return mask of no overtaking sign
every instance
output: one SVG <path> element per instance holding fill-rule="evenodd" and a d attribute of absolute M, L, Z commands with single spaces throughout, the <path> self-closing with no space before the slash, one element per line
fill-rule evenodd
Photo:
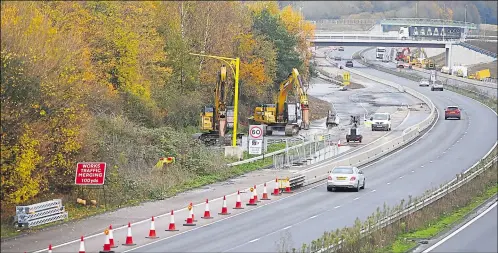
<path fill-rule="evenodd" d="M 260 125 L 250 125 L 249 128 L 249 138 L 253 140 L 258 140 L 263 139 L 263 127 Z"/>

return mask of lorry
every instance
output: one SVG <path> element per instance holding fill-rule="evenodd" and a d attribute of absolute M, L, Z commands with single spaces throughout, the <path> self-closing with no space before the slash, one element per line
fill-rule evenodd
<path fill-rule="evenodd" d="M 362 142 L 362 136 L 358 127 L 360 120 L 360 116 L 351 116 L 351 120 L 350 123 L 352 126 L 353 127 L 349 128 L 348 132 L 346 135 L 346 140 L 349 144 L 350 141 L 356 141 L 360 143 Z"/>
<path fill-rule="evenodd" d="M 299 74 L 298 70 L 294 68 L 285 81 L 281 82 L 276 103 L 272 104 L 261 104 L 254 109 L 254 114 L 249 119 L 257 124 L 264 125 L 263 129 L 264 135 L 272 135 L 274 131 L 284 131 L 286 136 L 290 136 L 297 135 L 301 129 L 308 130 L 310 125 L 309 112 L 309 100 L 303 83 Z M 293 88 L 294 88 L 299 98 L 299 103 L 291 103 L 287 102 L 288 93 Z"/>
<path fill-rule="evenodd" d="M 462 77 L 466 78 L 468 74 L 467 71 L 468 71 L 467 67 L 463 66 L 453 66 L 453 68 L 451 70 L 451 75 L 456 75 L 454 76 Z"/>
<path fill-rule="evenodd" d="M 329 129 L 333 127 L 335 127 L 339 125 L 339 118 L 335 113 L 330 110 L 329 109 L 326 121 L 326 127 Z"/>
<path fill-rule="evenodd" d="M 481 70 L 474 73 L 469 76 L 469 79 L 475 79 L 481 81 L 482 81 L 487 78 L 489 78 L 491 77 L 490 70 L 488 69 L 483 69 L 485 70 Z"/>

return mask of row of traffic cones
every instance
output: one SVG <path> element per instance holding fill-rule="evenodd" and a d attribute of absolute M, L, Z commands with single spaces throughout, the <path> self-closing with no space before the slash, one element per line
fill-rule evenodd
<path fill-rule="evenodd" d="M 118 248 L 114 243 L 112 224 L 104 232 L 105 236 L 105 241 L 103 249 L 100 253 L 113 253 L 112 248 Z M 197 221 L 194 216 L 192 203 L 190 203 L 188 207 L 189 211 L 189 215 L 184 226 L 195 226 Z M 256 206 L 258 202 L 262 202 L 258 198 L 256 187 L 256 185 L 249 190 L 253 193 L 249 201 L 246 205 L 251 206 Z M 149 233 L 146 238 L 153 239 L 159 238 L 156 233 L 155 226 L 155 220 L 152 216 Z M 126 240 L 123 246 L 132 246 L 136 245 L 133 241 L 131 228 L 131 224 L 128 222 L 128 230 Z M 180 231 L 176 228 L 173 209 L 171 210 L 169 227 L 166 231 Z M 206 199 L 205 210 L 203 219 L 213 219 L 210 213 L 208 198 Z M 223 200 L 222 209 L 219 215 L 229 215 L 226 199 L 224 195 Z M 236 203 L 234 209 L 244 209 L 241 202 L 240 191 L 238 191 Z M 278 179 L 275 179 L 275 187 L 272 195 L 277 196 L 281 195 Z M 81 235 L 79 253 L 85 253 L 84 237 Z M 266 185 L 265 183 L 261 200 L 271 200 L 268 196 Z M 292 193 L 289 183 L 286 188 L 282 193 Z M 52 252 L 52 246 L 50 243 L 48 251 L 50 253 Z"/>

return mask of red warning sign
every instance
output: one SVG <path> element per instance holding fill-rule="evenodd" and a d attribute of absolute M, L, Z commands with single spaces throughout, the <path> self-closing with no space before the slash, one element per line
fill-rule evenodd
<path fill-rule="evenodd" d="M 105 180 L 106 163 L 100 162 L 84 162 L 82 163 L 78 163 L 76 172 L 75 183 L 77 185 L 103 185 Z"/>

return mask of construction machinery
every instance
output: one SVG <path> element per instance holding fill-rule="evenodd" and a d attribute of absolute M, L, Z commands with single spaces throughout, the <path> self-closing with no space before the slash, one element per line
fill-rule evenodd
<path fill-rule="evenodd" d="M 259 106 L 254 109 L 254 114 L 250 119 L 258 124 L 266 125 L 263 129 L 265 135 L 272 135 L 274 131 L 284 131 L 286 136 L 292 136 L 298 134 L 299 130 L 304 129 L 309 129 L 309 100 L 303 83 L 299 74 L 298 70 L 294 68 L 288 78 L 280 84 L 279 92 L 276 104 L 264 104 Z M 293 87 L 299 97 L 299 103 L 288 103 L 287 101 L 288 93 Z"/>
<path fill-rule="evenodd" d="M 410 53 L 411 53 L 409 48 L 403 48 L 401 51 L 397 51 L 395 60 L 398 61 L 410 62 L 409 61 L 409 57 Z M 405 52 L 408 51 L 408 52 L 406 55 Z"/>
<path fill-rule="evenodd" d="M 350 123 L 352 126 L 346 135 L 346 140 L 349 144 L 350 141 L 356 141 L 360 143 L 362 142 L 362 136 L 358 127 L 360 120 L 360 116 L 353 116 L 352 114 L 350 121 Z"/>
<path fill-rule="evenodd" d="M 481 81 L 482 81 L 487 78 L 490 78 L 491 76 L 490 71 L 489 69 L 486 69 L 478 71 L 473 74 L 469 75 L 468 79 L 475 79 Z"/>
<path fill-rule="evenodd" d="M 227 106 L 226 104 L 228 88 L 227 85 L 227 74 L 226 67 L 223 65 L 218 73 L 216 85 L 214 91 L 215 97 L 214 106 L 210 105 L 204 106 L 200 115 L 201 123 L 200 128 L 203 132 L 198 138 L 207 145 L 214 145 L 218 143 L 224 143 L 225 136 L 229 129 L 233 129 L 233 106 Z"/>
<path fill-rule="evenodd" d="M 326 121 L 326 127 L 329 129 L 335 127 L 339 125 L 339 117 L 331 110 L 329 110 L 328 113 Z"/>

